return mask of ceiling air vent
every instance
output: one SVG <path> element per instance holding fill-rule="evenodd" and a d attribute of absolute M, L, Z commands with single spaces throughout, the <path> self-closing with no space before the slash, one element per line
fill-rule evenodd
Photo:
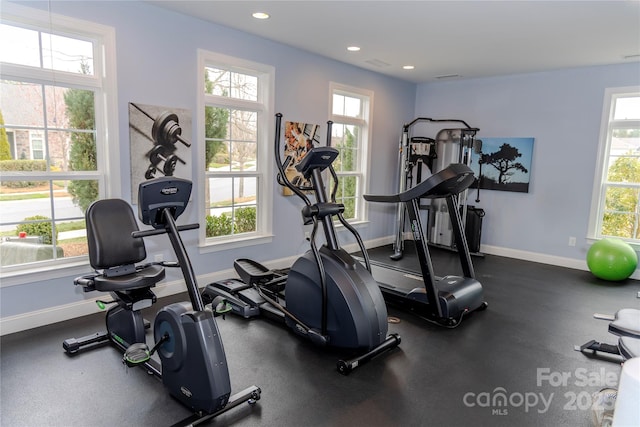
<path fill-rule="evenodd" d="M 443 75 L 437 76 L 434 78 L 439 79 L 451 79 L 461 77 L 459 74 L 451 74 L 447 75 Z"/>
<path fill-rule="evenodd" d="M 376 59 L 372 59 L 364 61 L 369 64 L 380 68 L 388 67 L 392 64 L 389 64 L 383 61 Z"/>

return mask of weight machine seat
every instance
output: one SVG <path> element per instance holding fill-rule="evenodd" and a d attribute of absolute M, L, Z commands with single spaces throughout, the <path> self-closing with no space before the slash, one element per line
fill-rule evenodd
<path fill-rule="evenodd" d="M 474 174 L 471 168 L 463 164 L 454 163 L 441 170 L 415 186 L 401 193 L 393 195 L 363 195 L 365 200 L 373 202 L 378 202 L 395 203 L 408 201 L 421 198 L 442 198 L 458 194 L 468 188 L 475 180 Z"/>
<path fill-rule="evenodd" d="M 131 233 L 139 230 L 134 212 L 128 203 L 120 199 L 102 199 L 92 203 L 87 210 L 85 215 L 90 265 L 96 270 L 103 270 L 97 275 L 86 276 L 76 279 L 75 283 L 90 287 L 96 290 L 105 292 L 138 289 L 153 286 L 165 277 L 165 268 L 158 265 L 135 266 L 135 263 L 142 261 L 146 258 L 146 251 L 142 237 L 133 238 Z"/>
<path fill-rule="evenodd" d="M 615 319 L 609 324 L 609 332 L 624 337 L 640 338 L 640 310 L 627 308 L 619 310 L 615 315 Z"/>
<path fill-rule="evenodd" d="M 624 336 L 619 339 L 618 346 L 620 353 L 624 358 L 626 360 L 636 357 L 640 357 L 640 339 L 635 338 L 628 336 Z"/>

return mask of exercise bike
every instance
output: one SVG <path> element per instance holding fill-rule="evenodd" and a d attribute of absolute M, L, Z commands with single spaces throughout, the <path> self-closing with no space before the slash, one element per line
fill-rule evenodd
<path fill-rule="evenodd" d="M 172 177 L 163 177 L 141 183 L 139 189 L 139 219 L 154 229 L 139 231 L 132 207 L 121 199 L 105 199 L 96 201 L 85 211 L 90 264 L 97 273 L 76 278 L 75 284 L 82 286 L 85 292 L 94 291 L 110 292 L 114 305 L 106 313 L 106 331 L 77 339 L 73 338 L 64 341 L 63 348 L 67 354 L 72 355 L 103 343 L 110 343 L 124 353 L 123 362 L 128 366 L 141 366 L 159 378 L 172 396 L 192 410 L 195 414 L 175 425 L 197 425 L 246 402 L 253 404 L 260 399 L 261 390 L 253 385 L 231 396 L 230 379 L 223 346 L 214 316 L 227 308 L 221 299 L 214 301 L 212 309 L 206 309 L 199 293 L 194 272 L 179 232 L 197 228 L 198 224 L 177 226 L 175 220 L 186 208 L 191 192 L 192 182 Z M 155 345 L 150 349 L 146 343 L 146 328 L 150 325 L 144 320 L 141 310 L 150 306 L 157 300 L 151 288 L 165 277 L 165 266 L 180 266 L 191 301 L 171 304 L 161 309 L 155 317 L 153 332 Z M 136 265 L 147 257 L 143 237 L 167 233 L 178 261 L 172 265 L 168 263 Z M 98 301 L 98 305 L 104 307 L 105 301 Z M 153 356 L 157 351 L 160 363 Z"/>
<path fill-rule="evenodd" d="M 246 318 L 252 318 L 260 315 L 283 322 L 296 333 L 309 339 L 317 345 L 350 350 L 360 354 L 351 360 L 339 360 L 337 366 L 339 373 L 347 374 L 360 365 L 378 355 L 399 345 L 401 338 L 396 334 L 387 335 L 388 329 L 386 306 L 377 284 L 366 269 L 339 245 L 333 221 L 336 216 L 355 237 L 364 252 L 364 245 L 358 233 L 343 217 L 344 205 L 328 201 L 322 175 L 325 169 L 331 171 L 334 181 L 333 195 L 338 187 L 337 177 L 332 165 L 339 153 L 334 147 L 315 147 L 308 150 L 302 160 L 295 167 L 310 184 L 302 188 L 293 184 L 287 176 L 286 170 L 293 160 L 289 155 L 283 163 L 280 153 L 280 134 L 282 114 L 276 114 L 275 158 L 278 169 L 277 180 L 279 184 L 289 189 L 306 203 L 302 210 L 304 224 L 314 224 L 309 239 L 311 249 L 298 258 L 286 274 L 272 271 L 259 263 L 248 259 L 235 260 L 234 267 L 242 280 L 232 279 L 212 283 L 205 288 L 203 296 L 206 302 L 222 296 L 232 307 L 232 312 Z M 326 243 L 318 250 L 315 241 L 319 223 L 322 223 Z M 305 191 L 315 194 L 316 203 L 312 203 Z M 330 122 L 326 137 L 330 141 Z"/>

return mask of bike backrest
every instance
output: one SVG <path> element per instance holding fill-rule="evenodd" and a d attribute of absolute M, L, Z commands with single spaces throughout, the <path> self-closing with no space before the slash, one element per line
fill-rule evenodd
<path fill-rule="evenodd" d="M 134 264 L 146 259 L 146 250 L 142 238 L 132 238 L 131 233 L 139 230 L 133 210 L 128 203 L 120 199 L 102 199 L 91 204 L 85 213 L 90 264 L 95 269 L 106 269 L 117 266 Z"/>

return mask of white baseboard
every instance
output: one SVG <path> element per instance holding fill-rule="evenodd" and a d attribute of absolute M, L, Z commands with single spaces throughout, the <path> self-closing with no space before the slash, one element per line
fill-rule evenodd
<path fill-rule="evenodd" d="M 589 270 L 585 261 L 533 252 L 482 244 L 480 250 L 481 253 L 529 261 L 581 270 Z M 408 240 L 412 239 L 412 234 L 406 231 L 403 235 L 404 239 Z"/>
<path fill-rule="evenodd" d="M 539 253 L 495 246 L 487 245 L 481 245 L 480 251 L 483 253 L 493 255 L 557 266 L 586 271 L 589 271 L 586 261 L 586 259 L 582 260 Z M 368 248 L 394 243 L 395 238 L 390 236 L 389 237 L 377 239 L 370 245 L 368 241 L 365 246 Z M 630 277 L 631 279 L 640 280 L 640 264 L 639 267 Z M 403 236 L 406 240 L 412 239 L 412 234 L 406 231 Z"/>
<path fill-rule="evenodd" d="M 95 301 L 105 296 L 99 295 L 94 298 L 77 302 L 7 317 L 0 318 L 0 336 L 22 331 L 100 312 Z M 487 254 L 530 261 L 575 269 L 588 271 L 586 261 L 494 246 L 482 245 L 481 251 Z M 184 281 L 176 280 L 164 283 L 155 287 L 154 292 L 159 298 L 177 294 L 185 291 Z M 201 286 L 216 281 L 238 276 L 232 268 L 202 275 L 197 278 Z M 265 262 L 266 267 L 275 269 L 290 267 L 298 256 L 294 256 Z M 391 244 L 394 240 L 393 235 L 365 242 L 365 247 L 370 248 Z M 357 243 L 344 245 L 344 249 L 350 252 L 359 250 Z M 640 280 L 640 274 L 637 270 L 630 278 Z"/>
<path fill-rule="evenodd" d="M 105 294 L 96 294 L 96 297 L 77 302 L 44 309 L 7 317 L 0 318 L 0 335 L 5 335 L 55 323 L 97 313 L 101 311 L 96 304 L 96 300 L 105 298 Z M 185 291 L 184 282 L 179 280 L 169 282 L 165 282 L 155 287 L 153 290 L 157 297 L 164 297 Z"/>
<path fill-rule="evenodd" d="M 387 237 L 379 238 L 371 240 L 364 242 L 365 248 L 369 249 L 390 244 L 394 242 L 394 238 L 390 236 Z M 356 252 L 361 250 L 356 241 L 353 243 L 347 244 L 342 245 L 344 250 L 350 253 Z"/>
<path fill-rule="evenodd" d="M 561 257 L 538 253 L 519 250 L 485 245 L 481 245 L 481 252 L 487 254 L 535 262 L 552 265 L 580 270 L 589 271 L 586 260 L 579 260 L 571 258 Z M 637 269 L 630 277 L 631 279 L 640 280 L 640 271 Z"/>
<path fill-rule="evenodd" d="M 6 335 L 30 329 L 89 315 L 102 311 L 96 306 L 96 300 L 104 299 L 105 295 L 96 293 L 96 297 L 77 302 L 44 309 L 7 317 L 0 318 L 0 336 Z M 184 281 L 180 280 L 161 283 L 152 289 L 158 298 L 174 295 L 186 291 Z M 197 277 L 198 283 L 202 287 L 209 283 L 237 276 L 234 269 L 228 269 L 206 274 Z M 284 268 L 290 266 L 297 257 L 291 257 L 264 263 L 269 268 Z"/>
<path fill-rule="evenodd" d="M 487 254 L 523 260 L 546 264 L 564 267 L 581 270 L 588 270 L 586 261 L 569 258 L 550 255 L 533 252 L 487 245 L 481 245 L 481 252 Z"/>

